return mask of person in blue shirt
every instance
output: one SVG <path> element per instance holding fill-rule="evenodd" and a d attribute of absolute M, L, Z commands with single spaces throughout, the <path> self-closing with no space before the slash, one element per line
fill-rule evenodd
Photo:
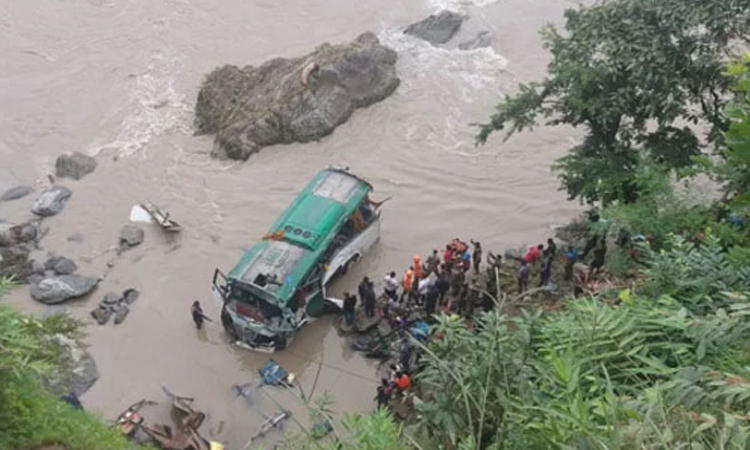
<path fill-rule="evenodd" d="M 464 251 L 464 252 L 461 256 L 464 271 L 468 271 L 471 267 L 471 262 L 472 260 L 471 255 L 468 249 Z"/>
<path fill-rule="evenodd" d="M 574 265 L 577 261 L 578 257 L 578 252 L 576 248 L 572 245 L 568 247 L 568 251 L 563 254 L 566 260 L 565 271 L 565 281 L 571 281 L 573 276 L 573 271 Z"/>

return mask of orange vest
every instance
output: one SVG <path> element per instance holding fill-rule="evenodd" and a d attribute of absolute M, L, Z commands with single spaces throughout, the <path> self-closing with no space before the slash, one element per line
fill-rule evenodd
<path fill-rule="evenodd" d="M 402 284 L 402 286 L 406 292 L 411 291 L 413 278 L 413 274 L 412 270 L 406 270 Z"/>
<path fill-rule="evenodd" d="M 423 272 L 423 268 L 420 257 L 418 256 L 414 256 L 413 260 L 414 274 L 418 279 L 422 279 L 424 274 Z"/>

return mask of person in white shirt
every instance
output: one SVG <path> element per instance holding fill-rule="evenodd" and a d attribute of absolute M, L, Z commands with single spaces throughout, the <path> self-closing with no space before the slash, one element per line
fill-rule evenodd
<path fill-rule="evenodd" d="M 389 273 L 384 279 L 384 291 L 385 295 L 392 299 L 396 300 L 398 297 L 397 290 L 398 292 L 399 283 L 396 277 L 396 273 L 394 272 Z"/>

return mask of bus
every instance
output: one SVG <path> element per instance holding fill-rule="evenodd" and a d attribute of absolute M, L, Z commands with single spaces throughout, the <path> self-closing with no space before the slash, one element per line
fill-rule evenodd
<path fill-rule="evenodd" d="M 263 239 L 252 246 L 226 275 L 217 268 L 214 273 L 213 290 L 222 303 L 221 317 L 223 326 L 239 345 L 255 350 L 271 352 L 285 348 L 310 319 L 342 308 L 342 301 L 326 296 L 326 286 L 338 275 L 346 273 L 350 265 L 355 262 L 379 239 L 381 214 L 378 205 L 370 200 L 369 193 L 374 189 L 369 182 L 351 173 L 345 168 L 330 167 L 319 172 L 278 218 Z"/>

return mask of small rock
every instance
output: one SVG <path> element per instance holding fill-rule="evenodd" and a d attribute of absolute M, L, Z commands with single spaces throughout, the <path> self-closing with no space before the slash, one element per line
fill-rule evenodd
<path fill-rule="evenodd" d="M 6 190 L 0 197 L 0 202 L 7 201 L 15 200 L 24 197 L 33 192 L 33 188 L 26 186 L 19 186 Z"/>
<path fill-rule="evenodd" d="M 30 284 L 34 284 L 40 282 L 43 278 L 44 280 L 44 276 L 45 275 L 41 274 L 32 273 L 27 278 L 28 283 Z"/>
<path fill-rule="evenodd" d="M 64 257 L 58 256 L 52 256 L 45 262 L 44 266 L 46 270 L 51 270 L 57 275 L 69 275 L 73 273 L 77 270 L 77 266 L 74 261 Z"/>
<path fill-rule="evenodd" d="M 492 45 L 492 41 L 493 39 L 492 35 L 489 31 L 485 30 L 480 32 L 473 38 L 459 43 L 458 48 L 462 50 L 471 50 L 488 47 Z"/>
<path fill-rule="evenodd" d="M 98 283 L 98 280 L 94 278 L 75 275 L 63 275 L 59 276 L 48 276 L 30 286 L 30 294 L 36 300 L 46 304 L 57 304 L 73 298 L 84 296 L 94 289 Z"/>
<path fill-rule="evenodd" d="M 140 294 L 139 293 L 136 289 L 131 289 L 124 290 L 122 301 L 128 304 L 132 304 L 133 303 L 138 299 Z"/>
<path fill-rule="evenodd" d="M 115 313 L 114 324 L 117 325 L 123 322 L 129 313 L 129 307 L 125 304 L 120 304 L 115 311 Z"/>
<path fill-rule="evenodd" d="M 106 324 L 113 313 L 113 309 L 106 307 L 102 307 L 100 306 L 91 312 L 92 317 L 96 320 L 99 325 L 103 325 Z"/>
<path fill-rule="evenodd" d="M 66 201 L 71 197 L 72 193 L 69 189 L 62 186 L 54 186 L 43 191 L 39 198 L 35 202 L 32 207 L 32 213 L 42 216 L 52 216 L 57 214 L 63 210 Z"/>
<path fill-rule="evenodd" d="M 109 292 L 104 297 L 100 304 L 101 307 L 114 307 L 118 305 L 122 299 L 120 295 L 115 293 Z"/>
<path fill-rule="evenodd" d="M 130 247 L 136 246 L 143 242 L 144 238 L 144 231 L 140 227 L 133 225 L 127 225 L 122 228 L 120 235 L 120 242 L 121 246 L 126 245 Z"/>
<path fill-rule="evenodd" d="M 403 33 L 418 37 L 434 45 L 446 43 L 457 33 L 465 17 L 460 14 L 445 10 L 434 14 L 423 20 L 408 26 Z"/>
<path fill-rule="evenodd" d="M 31 272 L 34 274 L 43 276 L 45 273 L 45 265 L 39 261 L 38 260 L 34 260 L 32 261 L 31 262 Z"/>
<path fill-rule="evenodd" d="M 67 240 L 70 242 L 80 243 L 83 242 L 84 238 L 82 234 L 80 233 L 75 233 L 67 237 Z"/>
<path fill-rule="evenodd" d="M 18 282 L 25 282 L 31 273 L 32 265 L 29 259 L 29 250 L 21 245 L 8 247 L 0 247 L 0 278 L 7 276 L 14 276 Z"/>
<path fill-rule="evenodd" d="M 92 157 L 78 152 L 71 154 L 64 154 L 59 156 L 56 161 L 56 173 L 57 177 L 69 177 L 77 180 L 94 171 L 97 165 L 96 159 Z"/>

